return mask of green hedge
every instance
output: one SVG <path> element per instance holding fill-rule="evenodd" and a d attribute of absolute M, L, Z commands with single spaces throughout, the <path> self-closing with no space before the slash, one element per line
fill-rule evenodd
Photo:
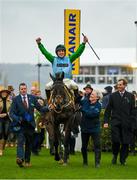
<path fill-rule="evenodd" d="M 111 127 L 110 126 L 107 128 L 103 128 L 104 120 L 104 110 L 103 108 L 100 115 L 101 127 L 101 137 L 102 151 L 111 151 L 112 144 L 111 143 Z"/>

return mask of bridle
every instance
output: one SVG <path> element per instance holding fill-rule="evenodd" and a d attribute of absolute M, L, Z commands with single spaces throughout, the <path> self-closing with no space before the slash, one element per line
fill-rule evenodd
<path fill-rule="evenodd" d="M 54 94 L 54 85 L 53 87 L 53 91 L 52 89 L 49 101 L 49 105 L 50 104 L 54 107 L 53 110 L 55 113 L 60 114 L 63 110 L 64 109 L 70 106 L 71 106 L 73 109 L 75 104 L 74 103 L 74 98 L 69 91 L 69 90 L 66 86 L 65 84 L 61 84 L 62 87 L 63 85 L 64 92 L 66 95 L 68 99 L 66 103 L 62 104 L 60 109 L 58 111 L 57 106 L 59 104 L 56 104 L 55 100 L 56 99 L 58 98 L 59 99 L 59 96 L 61 97 L 60 98 L 63 98 L 62 95 L 56 95 L 55 94 L 55 98 L 54 97 L 53 92 Z"/>

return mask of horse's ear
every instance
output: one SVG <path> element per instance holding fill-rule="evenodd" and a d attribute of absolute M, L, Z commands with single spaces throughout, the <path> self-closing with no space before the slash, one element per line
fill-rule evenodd
<path fill-rule="evenodd" d="M 55 77 L 51 75 L 53 74 L 50 73 L 50 76 L 54 83 L 55 80 Z"/>

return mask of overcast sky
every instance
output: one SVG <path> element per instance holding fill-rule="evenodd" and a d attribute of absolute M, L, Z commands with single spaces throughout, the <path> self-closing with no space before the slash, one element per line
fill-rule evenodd
<path fill-rule="evenodd" d="M 38 49 L 35 40 L 37 37 L 41 37 L 43 43 L 47 48 L 50 51 L 54 54 L 54 50 L 57 44 L 63 43 L 64 37 L 64 9 L 81 9 L 81 32 L 85 33 L 88 37 L 90 42 L 94 48 L 136 48 L 137 27 L 135 26 L 134 22 L 137 21 L 137 0 L 70 0 L 0 0 L 0 63 L 18 63 L 22 62 L 27 63 L 37 63 L 38 57 Z M 41 61 L 43 61 L 44 57 L 40 55 Z M 82 41 L 82 35 L 81 38 Z"/>

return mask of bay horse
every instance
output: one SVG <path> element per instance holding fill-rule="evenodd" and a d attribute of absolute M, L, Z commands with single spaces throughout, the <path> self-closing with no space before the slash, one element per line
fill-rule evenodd
<path fill-rule="evenodd" d="M 59 144 L 61 141 L 62 136 L 61 135 L 60 129 L 60 125 L 64 124 L 63 125 L 64 138 L 63 140 L 64 148 L 63 163 L 66 164 L 69 157 L 69 138 L 73 129 L 75 122 L 74 123 L 75 119 L 75 107 L 74 96 L 64 83 L 63 84 L 64 73 L 57 73 L 54 78 L 50 73 L 51 78 L 53 81 L 50 98 L 48 103 L 50 108 L 50 106 L 52 106 L 52 110 L 47 113 L 46 114 L 45 119 L 47 130 L 49 134 L 49 138 L 53 140 L 54 141 L 55 153 L 55 160 L 58 161 L 62 158 L 59 156 L 59 152 L 58 147 L 59 149 Z"/>

